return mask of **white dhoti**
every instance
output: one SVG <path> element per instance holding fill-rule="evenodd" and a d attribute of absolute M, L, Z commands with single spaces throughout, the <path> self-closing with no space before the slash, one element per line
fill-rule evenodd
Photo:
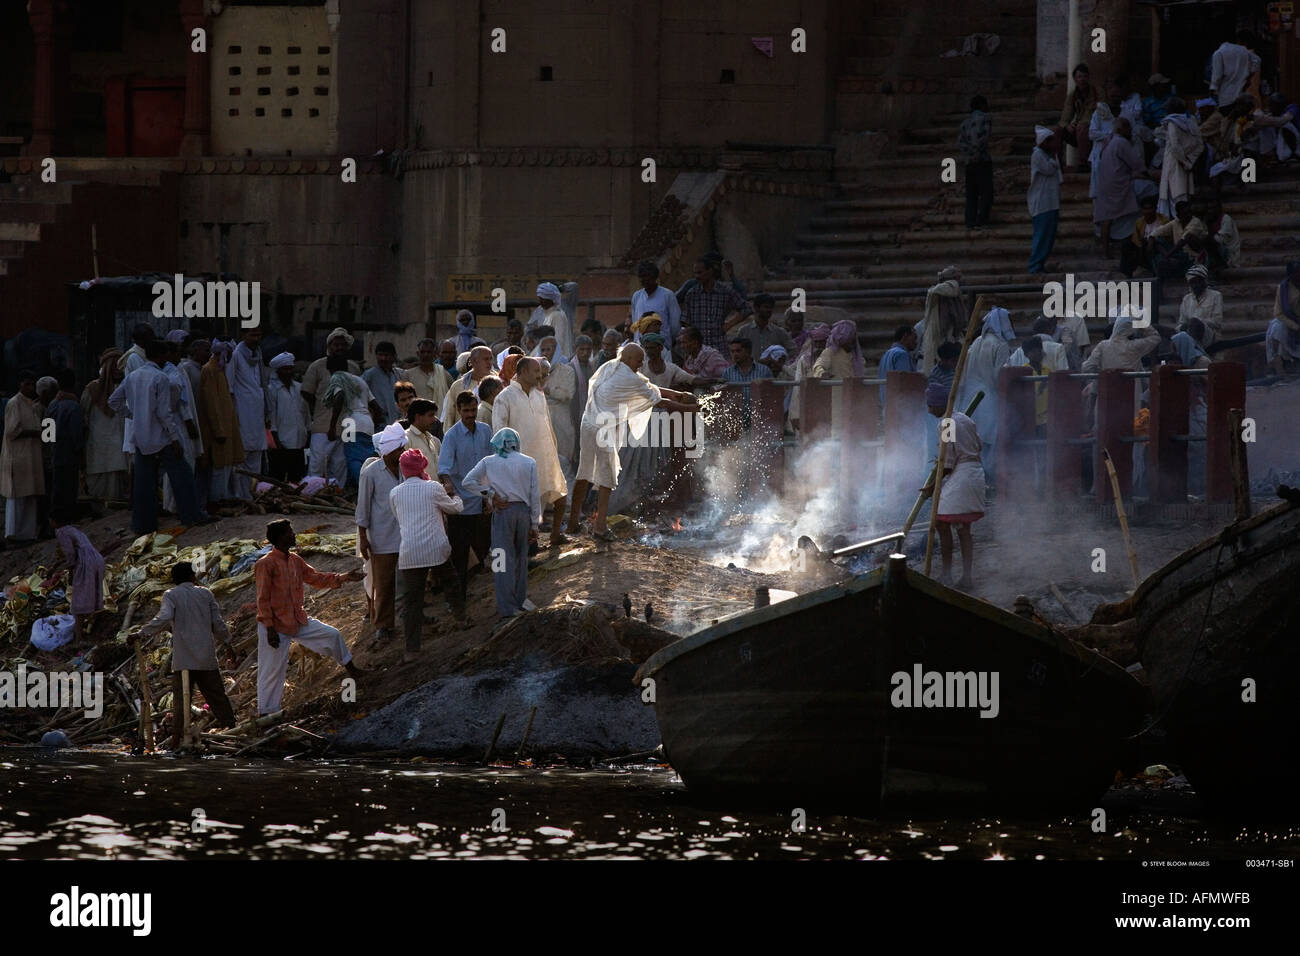
<path fill-rule="evenodd" d="M 616 486 L 620 469 L 619 450 L 617 443 L 610 440 L 603 430 L 593 425 L 584 424 L 581 431 L 580 448 L 580 458 L 577 473 L 577 481 L 586 481 L 598 487 L 612 488 Z"/>
<path fill-rule="evenodd" d="M 258 622 L 258 714 L 265 715 L 281 709 L 291 642 L 296 642 L 315 653 L 331 657 L 343 666 L 352 660 L 352 656 L 338 630 L 311 617 L 291 638 L 281 634 L 279 647 L 273 648 L 267 641 L 266 626 Z"/>
<path fill-rule="evenodd" d="M 651 412 L 662 399 L 660 388 L 619 360 L 613 360 L 602 365 L 589 381 L 588 398 L 581 425 L 580 459 L 577 477 L 600 487 L 615 488 L 620 468 L 619 450 L 627 438 L 640 439 L 648 426 Z"/>

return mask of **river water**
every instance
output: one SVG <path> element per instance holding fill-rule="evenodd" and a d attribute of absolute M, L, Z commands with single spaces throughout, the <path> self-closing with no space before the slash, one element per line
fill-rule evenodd
<path fill-rule="evenodd" d="M 877 820 L 820 814 L 810 807 L 804 831 L 793 830 L 791 808 L 698 805 L 671 770 L 658 766 L 611 769 L 474 767 L 428 763 L 307 760 L 256 761 L 226 758 L 136 758 L 108 752 L 66 751 L 55 754 L 0 748 L 0 859 L 419 859 L 452 858 L 507 859 L 1020 859 L 1234 860 L 1257 856 L 1296 856 L 1300 848 L 1300 827 L 1237 827 L 1151 811 L 1111 811 L 1109 833 L 1092 832 L 1091 818 L 1007 819 L 988 817 L 911 820 Z"/>

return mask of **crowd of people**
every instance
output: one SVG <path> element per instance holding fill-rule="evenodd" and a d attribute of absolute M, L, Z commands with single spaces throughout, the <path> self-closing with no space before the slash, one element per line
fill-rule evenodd
<path fill-rule="evenodd" d="M 1213 275 L 1235 268 L 1240 262 L 1240 240 L 1235 222 L 1222 210 L 1221 197 L 1235 184 L 1242 186 L 1242 171 L 1247 159 L 1260 166 L 1300 161 L 1300 108 L 1281 92 L 1261 93 L 1260 62 L 1252 33 L 1243 32 L 1220 45 L 1207 65 L 1205 90 L 1194 97 L 1176 96 L 1169 78 L 1158 72 L 1148 77 L 1145 97 L 1123 73 L 1102 89 L 1093 83 L 1087 64 L 1076 65 L 1056 127 L 1037 126 L 1027 199 L 1034 230 L 1029 272 L 1044 272 L 1055 241 L 1066 145 L 1076 150 L 1075 172 L 1088 173 L 1098 251 L 1130 277 L 1139 272 L 1163 278 L 1180 277 L 1192 266 L 1201 264 Z M 976 96 L 970 116 L 962 125 L 957 144 L 967 162 L 967 227 L 977 229 L 986 223 L 992 176 L 986 168 L 991 121 L 986 101 Z"/>

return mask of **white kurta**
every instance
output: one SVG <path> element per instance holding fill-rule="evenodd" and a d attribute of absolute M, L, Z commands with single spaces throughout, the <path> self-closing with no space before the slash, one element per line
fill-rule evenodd
<path fill-rule="evenodd" d="M 577 390 L 577 374 L 567 363 L 552 365 L 544 390 L 556 440 L 557 450 L 563 464 L 573 460 L 576 441 L 576 432 L 572 415 L 572 401 Z"/>
<path fill-rule="evenodd" d="M 499 392 L 493 403 L 493 429 L 512 428 L 520 435 L 520 452 L 536 461 L 542 505 L 568 496 L 568 488 L 560 463 L 556 440 L 544 392 L 538 387 L 526 393 L 515 379 L 509 386 Z"/>
<path fill-rule="evenodd" d="M 588 400 L 581 424 L 581 457 L 577 479 L 589 481 L 598 487 L 616 488 L 620 469 L 619 449 L 625 440 L 639 440 L 646 430 L 652 410 L 663 399 L 659 388 L 620 360 L 613 360 L 602 365 L 593 375 L 588 384 Z"/>
<path fill-rule="evenodd" d="M 940 490 L 940 498 L 937 515 L 983 514 L 985 509 L 985 496 L 986 488 L 984 470 L 981 463 L 981 439 L 974 422 L 963 413 L 954 411 L 953 416 L 953 441 L 944 453 L 944 466 L 953 468 L 951 473 L 945 475 Z M 942 439 L 943 420 L 934 422 Z"/>
<path fill-rule="evenodd" d="M 82 395 L 81 406 L 86 423 L 86 472 L 88 476 L 127 471 L 129 466 L 129 458 L 122 450 L 125 416 L 120 414 L 109 415 L 92 401 L 88 386 Z"/>
<path fill-rule="evenodd" d="M 996 433 L 998 396 L 997 391 L 1000 369 L 1008 363 L 1010 351 L 1007 341 L 986 323 L 986 331 L 971 344 L 955 409 L 963 412 L 977 391 L 984 391 L 984 397 L 972 417 L 982 439 L 990 445 L 995 441 Z"/>
<path fill-rule="evenodd" d="M 526 329 L 536 328 L 542 326 L 549 326 L 555 329 L 555 336 L 557 340 L 558 353 L 563 356 L 574 356 L 574 335 L 571 322 L 563 309 L 557 306 L 548 312 L 544 312 L 539 305 L 534 310 L 526 325 Z M 504 356 L 504 352 L 499 358 Z"/>
<path fill-rule="evenodd" d="M 252 355 L 242 341 L 233 351 L 226 368 L 227 379 L 234 401 L 239 424 L 241 441 L 246 454 L 263 450 L 267 447 L 266 435 L 265 382 L 263 378 L 260 356 Z"/>
<path fill-rule="evenodd" d="M 1175 203 L 1194 192 L 1192 168 L 1204 149 L 1204 144 L 1199 127 L 1191 117 L 1184 115 L 1166 117 L 1162 122 L 1166 140 L 1165 150 L 1161 170 L 1158 211 L 1169 218 L 1175 217 Z"/>

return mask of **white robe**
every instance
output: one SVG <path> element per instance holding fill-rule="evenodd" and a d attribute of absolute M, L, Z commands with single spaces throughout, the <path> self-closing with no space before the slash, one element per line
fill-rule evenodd
<path fill-rule="evenodd" d="M 613 360 L 602 365 L 589 381 L 588 400 L 581 424 L 581 459 L 578 472 L 578 480 L 586 480 L 599 487 L 616 488 L 621 467 L 619 454 L 620 446 L 626 442 L 640 440 L 646 431 L 652 410 L 662 399 L 660 388 L 621 361 Z"/>
<path fill-rule="evenodd" d="M 499 392 L 493 403 L 493 429 L 512 428 L 520 435 L 520 452 L 536 461 L 542 505 L 567 497 L 568 487 L 560 464 L 557 445 L 545 394 L 539 387 L 526 394 L 516 379 L 507 387 Z"/>
<path fill-rule="evenodd" d="M 556 440 L 557 450 L 563 466 L 572 462 L 576 440 L 576 433 L 572 416 L 572 402 L 577 390 L 577 373 L 566 363 L 552 365 L 544 390 Z"/>
<path fill-rule="evenodd" d="M 1174 218 L 1176 201 L 1193 194 L 1194 188 L 1192 168 L 1204 149 L 1204 143 L 1195 120 L 1185 115 L 1167 116 L 1162 122 L 1165 133 L 1166 143 L 1161 170 L 1158 211 L 1167 217 Z"/>
<path fill-rule="evenodd" d="M 258 355 L 250 356 L 246 346 L 241 342 L 232 352 L 226 367 L 227 379 L 234 401 L 239 424 L 241 441 L 246 454 L 263 451 L 267 446 L 266 435 L 266 404 L 264 369 Z"/>
<path fill-rule="evenodd" d="M 971 344 L 957 400 L 954 407 L 956 411 L 964 411 L 976 392 L 983 390 L 984 397 L 972 417 L 975 425 L 985 443 L 992 445 L 996 439 L 998 396 L 998 380 L 1001 368 L 1006 365 L 1010 356 L 1010 350 L 1007 341 L 986 321 L 984 333 Z"/>
<path fill-rule="evenodd" d="M 572 323 L 563 309 L 557 306 L 549 312 L 544 312 L 539 305 L 534 310 L 526 325 L 526 329 L 536 328 L 542 326 L 549 326 L 555 329 L 558 354 L 564 356 L 574 355 L 574 334 L 572 328 Z M 504 356 L 504 351 L 500 354 Z"/>
<path fill-rule="evenodd" d="M 986 485 L 984 471 L 981 462 L 981 439 L 974 422 L 961 412 L 953 411 L 954 440 L 944 453 L 944 468 L 953 468 L 951 473 L 944 476 L 940 491 L 937 515 L 984 514 Z M 941 435 L 944 424 L 941 419 L 934 423 Z"/>

